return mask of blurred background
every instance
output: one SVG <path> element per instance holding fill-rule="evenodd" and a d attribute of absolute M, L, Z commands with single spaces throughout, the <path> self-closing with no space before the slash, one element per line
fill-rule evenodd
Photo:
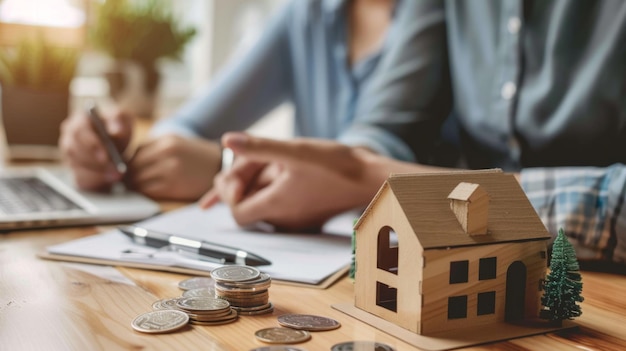
<path fill-rule="evenodd" d="M 84 107 L 85 102 L 94 100 L 100 104 L 121 104 L 140 118 L 151 120 L 168 116 L 211 79 L 224 64 L 245 52 L 257 39 L 272 12 L 283 0 L 0 0 L 0 85 L 2 89 L 2 117 L 6 140 L 10 144 L 56 143 L 55 136 L 43 136 L 33 131 L 34 122 L 40 131 L 55 129 L 67 113 Z M 254 133 L 284 138 L 292 131 L 290 106 L 282 106 L 252 128 Z M 27 121 L 27 115 L 37 122 Z"/>

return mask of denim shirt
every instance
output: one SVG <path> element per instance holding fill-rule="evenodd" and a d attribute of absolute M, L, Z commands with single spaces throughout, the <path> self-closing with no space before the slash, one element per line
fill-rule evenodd
<path fill-rule="evenodd" d="M 573 243 L 580 259 L 626 263 L 626 211 L 622 208 L 626 194 L 626 52 L 626 2 L 617 0 L 592 1 L 544 0 L 527 1 L 513 0 L 448 0 L 445 4 L 449 54 L 456 116 L 461 127 L 461 145 L 471 168 L 498 167 L 521 172 L 522 185 L 534 207 L 553 236 L 562 228 Z"/>
<path fill-rule="evenodd" d="M 350 66 L 348 60 L 349 29 L 347 0 L 292 0 L 275 14 L 257 44 L 245 55 L 225 68 L 211 84 L 178 111 L 173 117 L 160 121 L 153 130 L 154 134 L 175 133 L 212 139 L 218 139 L 225 131 L 245 129 L 284 101 L 293 102 L 295 113 L 295 135 L 302 136 L 335 139 L 347 144 L 367 147 L 379 153 L 404 160 L 413 160 L 413 151 L 391 131 L 359 121 L 368 119 L 368 110 L 361 106 L 381 90 L 369 89 L 370 82 L 377 76 L 393 76 L 400 80 L 404 73 L 393 73 L 398 67 L 382 64 L 391 48 L 396 47 L 395 39 L 403 29 L 398 18 L 410 18 L 412 12 L 417 12 L 412 1 L 398 1 L 395 8 L 394 17 L 387 31 L 382 47 L 376 52 Z M 410 63 L 412 57 L 407 57 L 401 61 Z M 412 96 L 405 94 L 405 98 L 413 100 Z"/>
<path fill-rule="evenodd" d="M 462 135 L 463 149 L 467 153 L 469 164 L 472 168 L 497 167 L 513 170 L 529 167 L 558 166 L 606 166 L 617 162 L 626 163 L 626 2 L 617 0 L 583 1 L 553 0 L 549 1 L 491 0 L 459 1 L 452 0 L 445 2 L 451 74 L 454 88 L 455 112 L 463 131 Z"/>

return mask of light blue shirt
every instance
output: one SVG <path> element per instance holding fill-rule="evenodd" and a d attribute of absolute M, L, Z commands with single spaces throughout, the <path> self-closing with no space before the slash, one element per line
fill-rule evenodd
<path fill-rule="evenodd" d="M 402 70 L 413 70 L 415 65 L 409 57 L 399 63 L 396 57 L 393 66 L 385 63 L 388 55 L 394 55 L 388 48 L 399 46 L 394 40 L 399 30 L 397 17 L 409 18 L 416 7 L 413 1 L 399 1 L 396 6 L 393 19 L 380 50 L 350 66 L 348 60 L 349 29 L 347 0 L 294 0 L 285 5 L 273 18 L 259 41 L 249 53 L 223 70 L 212 84 L 189 102 L 175 115 L 158 123 L 153 131 L 158 134 L 175 133 L 217 140 L 225 131 L 245 129 L 284 101 L 293 102 L 295 112 L 295 135 L 301 136 L 334 139 L 349 145 L 363 146 L 385 155 L 404 160 L 414 160 L 413 151 L 391 131 L 359 121 L 368 120 L 368 114 L 379 113 L 366 107 L 371 98 L 391 83 L 387 79 L 380 89 L 370 89 L 370 82 L 377 76 L 383 75 L 393 81 L 402 80 L 406 74 Z M 407 118 L 402 113 L 389 116 L 389 120 Z M 413 93 L 403 95 L 409 102 L 415 100 Z"/>
<path fill-rule="evenodd" d="M 623 272 L 626 261 L 626 124 L 626 2 L 619 0 L 528 0 L 449 0 L 435 3 L 446 15 L 427 17 L 446 26 L 432 25 L 425 35 L 416 35 L 417 23 L 409 18 L 403 25 L 407 28 L 396 41 L 410 43 L 390 49 L 400 64 L 408 59 L 432 63 L 433 50 L 447 51 L 450 72 L 448 85 L 442 83 L 441 65 L 432 64 L 433 72 L 398 81 L 393 91 L 378 89 L 381 93 L 372 96 L 372 110 L 384 105 L 385 111 L 408 111 L 405 98 L 398 99 L 399 93 L 413 93 L 414 100 L 419 101 L 429 96 L 454 96 L 454 114 L 460 126 L 461 148 L 470 169 L 498 167 L 511 171 L 521 171 L 522 185 L 534 207 L 554 236 L 561 227 L 575 245 L 580 259 L 618 262 Z M 424 152 L 424 147 L 416 142 L 421 140 L 427 120 L 440 121 L 439 109 L 418 104 L 408 107 L 418 111 L 411 120 L 409 112 L 404 124 L 389 124 L 384 115 L 369 114 L 372 125 L 390 130 L 412 147 L 416 153 Z M 370 84 L 375 87 L 386 85 L 389 79 L 381 76 Z M 431 41 L 440 40 L 443 31 L 448 48 L 434 45 Z M 430 50 L 423 50 L 424 43 L 430 43 Z M 446 101 L 442 97 L 429 102 Z"/>

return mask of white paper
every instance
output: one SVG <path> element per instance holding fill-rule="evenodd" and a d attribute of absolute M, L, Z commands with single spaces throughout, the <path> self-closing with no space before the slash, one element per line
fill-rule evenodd
<path fill-rule="evenodd" d="M 307 234 L 297 233 L 280 233 L 243 229 L 237 226 L 228 208 L 221 203 L 208 210 L 202 210 L 195 204 L 137 223 L 137 225 L 150 229 L 183 237 L 217 243 L 242 249 L 272 261 L 272 265 L 257 267 L 262 271 L 269 274 L 273 279 L 311 284 L 319 284 L 326 278 L 350 264 L 351 258 L 351 242 L 352 224 L 358 213 L 347 213 L 331 220 L 325 228 L 324 233 Z M 210 270 L 220 265 L 215 263 L 189 258 L 175 252 L 151 248 L 133 243 L 127 236 L 116 230 L 48 247 L 48 252 L 52 254 L 76 256 L 119 261 L 137 262 L 158 266 L 169 266 L 205 270 Z"/>

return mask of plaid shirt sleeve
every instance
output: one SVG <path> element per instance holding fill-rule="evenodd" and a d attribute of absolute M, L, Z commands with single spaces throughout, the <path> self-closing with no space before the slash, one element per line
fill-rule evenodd
<path fill-rule="evenodd" d="M 626 195 L 626 164 L 615 164 L 606 168 L 585 167 L 563 168 L 534 168 L 524 169 L 521 173 L 521 184 L 531 203 L 554 238 L 560 227 L 575 245 L 578 258 L 582 260 L 599 260 L 626 263 L 626 212 L 623 208 Z"/>

